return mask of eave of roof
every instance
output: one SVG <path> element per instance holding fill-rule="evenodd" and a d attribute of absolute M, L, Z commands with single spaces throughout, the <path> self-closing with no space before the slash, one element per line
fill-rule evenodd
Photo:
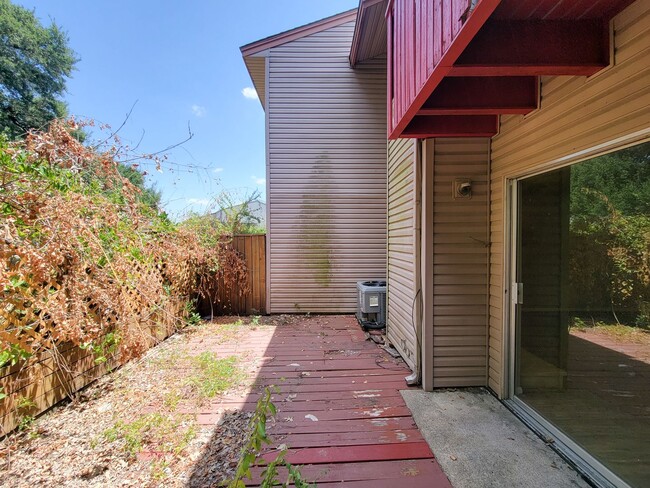
<path fill-rule="evenodd" d="M 266 50 L 292 41 L 342 24 L 356 19 L 358 9 L 354 9 L 325 18 L 272 36 L 250 43 L 239 48 L 244 57 L 254 55 Z"/>
<path fill-rule="evenodd" d="M 253 82 L 254 87 L 257 93 L 258 97 L 263 109 L 265 110 L 266 102 L 266 58 L 262 56 L 250 56 L 243 58 L 250 78 Z"/>
<path fill-rule="evenodd" d="M 265 110 L 265 97 L 266 83 L 264 67 L 266 52 L 270 49 L 301 38 L 355 20 L 357 13 L 357 9 L 353 9 L 284 32 L 244 45 L 240 49 L 250 77 L 257 92 L 261 104 Z"/>
<path fill-rule="evenodd" d="M 386 37 L 385 14 L 389 0 L 361 0 L 357 12 L 357 16 L 350 54 L 349 58 L 351 67 L 358 63 L 367 59 L 362 53 L 373 50 L 371 46 L 379 41 L 381 42 L 382 46 L 381 52 L 371 53 L 370 57 L 385 53 Z M 381 16 L 382 26 L 372 25 L 368 25 L 369 12 L 378 8 L 382 9 Z M 383 39 L 380 40 L 375 38 L 381 35 L 383 35 Z"/>

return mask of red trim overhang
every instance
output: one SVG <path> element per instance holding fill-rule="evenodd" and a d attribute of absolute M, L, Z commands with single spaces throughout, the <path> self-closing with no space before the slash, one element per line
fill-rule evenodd
<path fill-rule="evenodd" d="M 450 16 L 458 13 L 452 2 L 433 0 L 434 6 L 424 3 L 431 0 L 413 0 L 412 21 L 402 12 L 396 22 L 392 17 L 395 8 L 402 0 L 390 0 L 387 11 L 389 67 L 388 116 L 389 138 L 410 137 L 459 137 L 494 136 L 498 130 L 498 117 L 502 114 L 527 114 L 538 107 L 539 76 L 548 75 L 590 76 L 610 64 L 610 39 L 609 20 L 632 2 L 628 0 L 609 0 L 596 7 L 586 3 L 582 9 L 566 7 L 561 0 L 537 0 L 529 11 L 523 8 L 520 0 L 466 0 L 468 6 L 456 35 L 446 45 L 441 41 L 443 52 L 428 76 L 420 83 L 417 79 L 424 69 L 422 55 L 424 40 L 448 36 Z M 412 56 L 412 60 L 395 62 L 392 50 L 395 42 L 412 39 L 413 53 L 402 47 L 401 55 Z M 402 116 L 392 113 L 405 103 L 390 97 L 412 98 Z M 417 15 L 430 15 L 430 21 L 422 22 Z M 404 92 L 395 91 L 394 79 L 400 77 L 397 84 Z M 422 33 L 427 27 L 442 32 Z M 436 57 L 435 49 L 429 49 L 431 57 Z M 407 72 L 399 66 L 413 66 Z M 415 81 L 409 84 L 410 75 Z"/>

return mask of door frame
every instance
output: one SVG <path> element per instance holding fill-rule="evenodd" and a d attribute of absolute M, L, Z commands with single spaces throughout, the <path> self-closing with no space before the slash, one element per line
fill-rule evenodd
<path fill-rule="evenodd" d="M 509 179 L 507 183 L 508 217 L 507 229 L 508 237 L 507 244 L 508 258 L 506 262 L 508 267 L 507 281 L 510 292 L 507 323 L 508 347 L 508 361 L 507 394 L 504 400 L 505 405 L 559 454 L 567 459 L 580 471 L 600 486 L 616 488 L 629 486 L 600 462 L 531 407 L 517 397 L 516 382 L 519 370 L 517 353 L 520 345 L 518 300 L 519 294 L 517 289 L 518 275 L 518 257 L 521 248 L 519 227 L 520 203 L 520 181 L 548 172 L 544 172 L 526 176 L 527 177 Z"/>
<path fill-rule="evenodd" d="M 513 315 L 511 289 L 513 266 L 513 248 L 513 242 L 512 227 L 513 219 L 517 219 L 517 213 L 513 206 L 512 188 L 516 181 L 557 169 L 635 145 L 650 141 L 650 127 L 643 129 L 608 141 L 555 159 L 540 163 L 531 169 L 505 174 L 502 179 L 503 197 L 503 226 L 502 231 L 504 240 L 502 285 L 503 295 L 502 306 L 503 314 L 501 328 L 501 338 L 502 344 L 500 357 L 501 361 L 501 391 L 497 392 L 500 399 L 511 399 L 513 389 L 510 381 L 512 356 L 511 349 L 513 342 L 511 327 L 511 323 Z"/>

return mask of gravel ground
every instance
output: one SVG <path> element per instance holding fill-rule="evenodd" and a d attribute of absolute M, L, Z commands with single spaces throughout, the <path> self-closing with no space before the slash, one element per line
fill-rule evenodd
<path fill-rule="evenodd" d="M 253 328 L 273 326 L 291 319 L 261 317 L 245 323 L 235 318 L 221 318 L 175 335 L 151 350 L 143 357 L 102 378 L 78 394 L 78 398 L 55 407 L 39 418 L 26 431 L 15 433 L 0 442 L 0 485 L 11 487 L 145 487 L 216 486 L 233 473 L 239 458 L 239 453 L 247 435 L 250 414 L 234 411 L 225 413 L 215 426 L 197 425 L 195 414 L 206 401 L 213 402 L 219 398 L 203 398 L 198 387 L 187 379 L 197 374 L 196 356 L 202 352 L 195 347 L 206 337 L 206 348 L 213 347 L 215 337 L 224 344 L 246 341 L 247 332 Z M 226 393 L 250 389 L 253 379 L 243 372 L 231 381 Z M 240 357 L 240 363 L 249 362 L 252 358 Z"/>

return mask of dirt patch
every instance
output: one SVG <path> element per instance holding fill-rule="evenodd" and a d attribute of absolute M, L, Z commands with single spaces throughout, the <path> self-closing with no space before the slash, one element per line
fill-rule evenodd
<path fill-rule="evenodd" d="M 217 485 L 233 472 L 247 434 L 248 413 L 220 408 L 217 403 L 225 395 L 245 395 L 254 385 L 254 366 L 261 359 L 240 347 L 254 334 L 293 321 L 294 317 L 221 318 L 175 335 L 137 360 L 106 376 L 81 392 L 75 400 L 55 407 L 24 429 L 0 441 L 0 476 L 4 486 L 27 487 L 163 486 L 168 487 Z M 206 412 L 210 414 L 209 421 L 205 421 Z"/>

